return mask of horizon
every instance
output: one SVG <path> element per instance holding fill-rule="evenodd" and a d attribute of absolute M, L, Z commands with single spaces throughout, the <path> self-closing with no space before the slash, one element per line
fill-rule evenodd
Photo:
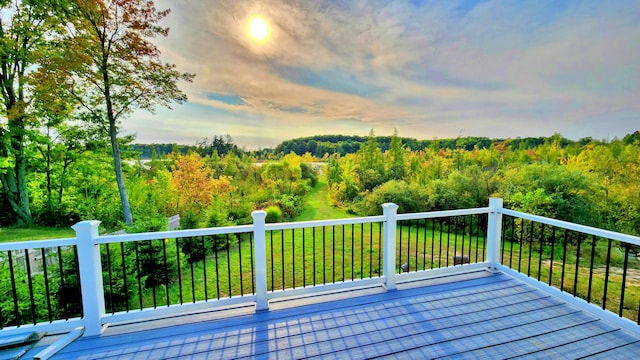
<path fill-rule="evenodd" d="M 156 0 L 156 8 L 173 10 L 160 24 L 170 28 L 169 37 L 153 39 L 165 61 L 176 65 L 178 70 L 197 74 L 193 83 L 180 84 L 190 101 L 151 113 L 137 111 L 122 122 L 122 133 L 135 134 L 137 143 L 174 143 L 187 144 L 218 135 L 230 134 L 238 146 L 250 149 L 273 148 L 287 139 L 334 134 L 366 136 L 371 128 L 380 136 L 392 135 L 395 128 L 400 136 L 419 139 L 450 138 L 473 136 L 494 138 L 547 137 L 557 132 L 569 139 L 617 139 L 636 130 L 640 117 L 640 71 L 640 8 L 632 1 L 603 2 L 594 0 L 561 2 L 532 0 L 515 3 L 493 0 L 381 2 L 354 1 L 347 3 L 326 0 L 294 2 L 272 0 L 202 3 L 183 0 Z M 250 28 L 256 18 L 260 18 L 258 35 Z"/>

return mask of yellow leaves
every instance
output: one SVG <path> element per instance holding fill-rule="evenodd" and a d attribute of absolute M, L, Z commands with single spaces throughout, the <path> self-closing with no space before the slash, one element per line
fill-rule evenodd
<path fill-rule="evenodd" d="M 196 212 L 205 210 L 211 203 L 214 196 L 225 198 L 237 190 L 231 183 L 232 178 L 228 176 L 222 176 L 215 180 L 213 171 L 207 167 L 203 159 L 197 154 L 190 154 L 183 156 L 178 156 L 175 160 L 176 169 L 172 173 L 172 183 L 176 191 L 177 205 L 177 210 L 182 213 L 186 211 Z"/>

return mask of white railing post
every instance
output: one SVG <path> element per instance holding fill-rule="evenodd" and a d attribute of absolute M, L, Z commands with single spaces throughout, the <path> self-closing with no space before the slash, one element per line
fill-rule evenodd
<path fill-rule="evenodd" d="M 498 211 L 503 208 L 503 198 L 490 198 L 489 203 L 490 213 L 488 214 L 487 235 L 487 259 L 490 264 L 492 271 L 496 271 L 498 266 L 500 263 L 500 250 L 502 226 L 502 214 Z"/>
<path fill-rule="evenodd" d="M 102 330 L 102 318 L 105 313 L 105 307 L 100 248 L 94 241 L 98 236 L 98 227 L 101 221 L 92 220 L 80 222 L 72 226 L 76 233 L 77 242 L 81 292 L 85 327 L 84 336 L 97 336 L 101 334 Z"/>
<path fill-rule="evenodd" d="M 261 210 L 252 212 L 254 231 L 254 243 L 256 287 L 256 311 L 264 310 L 268 310 L 267 291 L 267 270 L 266 247 L 266 232 L 265 228 L 266 212 Z"/>
<path fill-rule="evenodd" d="M 383 259 L 383 271 L 385 278 L 385 286 L 387 290 L 396 290 L 396 240 L 397 218 L 397 213 L 398 205 L 391 203 L 386 203 L 382 205 L 383 209 L 383 214 L 385 218 L 384 228 Z"/>

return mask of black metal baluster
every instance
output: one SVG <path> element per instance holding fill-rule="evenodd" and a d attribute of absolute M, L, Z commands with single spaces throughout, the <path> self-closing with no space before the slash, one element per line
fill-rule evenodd
<path fill-rule="evenodd" d="M 15 275 L 14 268 L 12 252 L 11 250 L 8 250 L 8 256 L 11 284 L 12 294 L 14 306 L 15 325 L 18 326 L 22 324 L 19 308 L 17 291 Z M 79 278 L 78 281 L 79 283 Z"/>
<path fill-rule="evenodd" d="M 465 216 L 462 216 L 462 228 L 461 235 L 462 239 L 461 240 L 461 255 L 463 258 L 462 264 L 464 264 L 465 246 L 465 226 L 466 222 L 465 220 Z M 469 257 L 469 261 L 470 263 L 470 259 Z"/>
<path fill-rule="evenodd" d="M 75 244 L 72 248 L 74 253 L 74 268 L 78 286 L 77 289 L 77 299 L 82 302 L 82 292 L 80 272 L 79 263 L 78 250 L 76 245 Z M 84 317 L 84 309 L 81 305 L 80 310 L 80 317 Z"/>
<path fill-rule="evenodd" d="M 442 218 L 439 219 L 439 232 L 440 230 L 439 237 L 439 249 L 438 264 L 438 268 L 441 268 L 442 248 L 443 234 L 442 236 L 443 226 L 443 222 Z"/>
<path fill-rule="evenodd" d="M 530 276 L 531 272 L 531 260 L 533 251 L 533 247 L 534 227 L 534 223 L 532 220 L 531 222 L 530 234 L 529 239 L 529 250 L 528 263 L 528 267 L 527 276 L 531 277 Z"/>
<path fill-rule="evenodd" d="M 552 286 L 553 273 L 553 269 L 555 252 L 556 227 L 554 225 L 552 228 L 551 249 L 550 269 L 548 283 L 549 286 Z"/>
<path fill-rule="evenodd" d="M 323 252 L 322 250 L 323 268 L 323 284 L 326 284 L 326 226 L 322 226 L 322 246 Z"/>
<path fill-rule="evenodd" d="M 382 235 L 383 225 L 382 223 L 378 223 L 378 247 L 380 251 L 378 253 L 378 272 L 381 277 L 382 273 L 381 267 L 382 269 L 381 261 L 384 244 L 383 246 L 383 237 Z"/>
<path fill-rule="evenodd" d="M 576 262 L 574 278 L 573 296 L 575 297 L 577 293 L 578 280 L 579 266 L 580 254 L 581 240 L 582 234 L 579 233 L 578 236 L 577 241 Z"/>
<path fill-rule="evenodd" d="M 435 256 L 435 228 L 436 230 L 435 222 L 435 218 L 432 218 L 431 221 L 432 236 L 431 237 L 431 256 L 430 269 L 433 269 L 435 261 L 434 254 Z M 426 232 L 426 227 L 425 230 Z"/>
<path fill-rule="evenodd" d="M 108 242 L 107 244 L 105 244 L 106 249 L 107 261 L 108 274 L 109 288 L 109 304 L 112 315 L 113 314 L 115 313 L 115 309 L 113 304 L 113 290 L 112 269 L 111 264 L 110 247 Z M 78 278 L 78 282 L 80 282 L 80 278 Z"/>
<path fill-rule="evenodd" d="M 213 247 L 215 264 L 216 282 L 216 293 L 218 301 L 221 297 L 220 296 L 220 280 L 219 263 L 218 252 L 217 239 L 214 238 L 214 245 Z"/>
<path fill-rule="evenodd" d="M 141 311 L 144 308 L 143 301 L 142 287 L 140 266 L 139 252 L 138 245 L 138 241 L 134 242 L 134 250 L 136 266 L 136 274 L 138 289 L 139 307 Z"/>
<path fill-rule="evenodd" d="M 363 267 L 364 263 L 364 223 L 360 223 L 361 227 L 360 232 L 361 233 L 360 240 L 360 274 L 362 280 L 364 277 Z M 352 226 L 352 238 L 353 236 L 353 224 Z"/>
<path fill-rule="evenodd" d="M 168 266 L 167 255 L 166 242 L 162 240 L 160 240 L 161 244 L 162 244 L 163 254 L 164 269 L 165 275 L 164 273 L 165 287 L 166 298 L 167 308 L 171 305 L 169 289 L 169 279 Z"/>
<path fill-rule="evenodd" d="M 313 286 L 317 285 L 316 284 L 316 252 L 317 254 L 316 247 L 316 228 L 312 226 L 312 246 L 313 250 L 312 253 L 313 273 Z"/>
<path fill-rule="evenodd" d="M 177 272 L 179 295 L 179 302 L 181 306 L 183 303 L 183 289 L 182 282 L 181 269 L 180 252 L 179 239 L 181 238 L 176 237 L 175 240 L 176 247 L 177 265 Z"/>
<path fill-rule="evenodd" d="M 284 240 L 285 236 L 284 233 L 284 229 L 281 229 L 281 235 L 280 233 L 281 239 L 281 270 L 282 286 L 282 290 L 286 289 L 285 282 L 285 247 Z"/>
<path fill-rule="evenodd" d="M 254 260 L 253 256 L 254 252 L 253 239 L 253 233 L 249 233 L 250 251 L 250 256 L 251 272 L 251 276 L 252 282 L 251 280 L 252 288 L 252 294 L 255 294 L 255 281 L 254 264 Z"/>
<path fill-rule="evenodd" d="M 373 253 L 373 224 L 372 222 L 368 224 L 370 228 L 369 231 L 369 246 L 370 244 L 369 251 L 369 278 L 373 278 L 373 267 L 372 263 Z M 380 249 L 378 249 L 379 254 L 380 253 Z"/>
<path fill-rule="evenodd" d="M 226 242 L 227 263 L 227 278 L 228 286 L 229 298 L 233 297 L 232 290 L 232 286 L 231 267 L 230 250 L 230 246 L 229 233 L 225 234 Z"/>
<path fill-rule="evenodd" d="M 157 298 L 155 282 L 154 280 L 154 286 L 152 286 L 153 307 L 154 309 L 157 308 Z M 152 242 L 151 240 L 148 240 L 149 250 L 149 256 L 152 257 L 153 257 L 154 254 Z"/>
<path fill-rule="evenodd" d="M 624 244 L 625 248 L 624 262 L 623 269 L 623 276 L 621 286 L 621 294 L 620 298 L 619 315 L 621 317 L 623 316 L 624 302 L 625 297 L 626 281 L 628 270 L 628 261 L 630 248 L 628 244 Z"/>
<path fill-rule="evenodd" d="M 473 215 L 469 215 L 469 237 L 468 256 L 469 261 L 471 264 L 472 252 L 472 246 L 473 248 L 472 239 L 472 231 Z M 465 236 L 463 234 L 463 242 L 464 240 Z M 463 231 L 467 230 L 466 229 L 466 225 L 464 230 L 463 228 Z M 477 258 L 476 261 L 474 262 L 477 262 Z"/>
<path fill-rule="evenodd" d="M 201 244 L 203 255 L 203 279 L 204 295 L 204 299 L 205 301 L 209 300 L 208 293 L 207 269 L 206 267 L 207 261 L 206 240 L 206 236 L 202 235 L 204 236 L 199 237 L 201 238 Z"/>
<path fill-rule="evenodd" d="M 513 256 L 513 246 L 515 235 L 515 217 L 511 217 L 512 221 L 511 222 L 511 236 L 509 240 L 511 245 L 510 248 L 509 267 L 512 268 L 513 268 L 512 264 Z"/>
<path fill-rule="evenodd" d="M 560 287 L 561 291 L 564 291 L 565 267 L 566 268 L 567 248 L 567 243 L 568 231 L 566 228 L 564 232 L 563 243 L 563 253 L 562 268 L 561 283 Z"/>
<path fill-rule="evenodd" d="M 454 233 L 454 249 L 453 253 L 454 259 L 454 267 L 455 265 L 455 257 L 457 253 L 458 235 L 458 227 L 459 229 L 457 218 L 453 218 L 455 222 Z"/>
<path fill-rule="evenodd" d="M 396 265 L 400 266 L 402 263 L 402 241 L 403 235 L 402 226 L 403 222 L 398 222 L 399 235 L 398 240 L 399 238 L 399 245 L 397 251 L 397 256 Z M 403 269 L 399 268 L 399 272 L 401 273 Z"/>
<path fill-rule="evenodd" d="M 35 300 L 33 288 L 33 284 L 31 271 L 31 267 L 29 255 L 29 249 L 24 249 L 25 257 L 26 273 L 29 293 L 30 299 L 30 308 L 33 324 L 37 324 L 37 317 L 35 307 Z"/>
<path fill-rule="evenodd" d="M 302 256 L 303 266 L 302 264 L 303 272 L 303 288 L 306 287 L 306 249 L 305 238 L 306 228 L 302 228 Z"/>
<path fill-rule="evenodd" d="M 191 283 L 192 301 L 194 304 L 196 302 L 195 289 L 195 278 L 194 267 L 194 263 L 193 261 L 189 261 L 191 279 Z M 194 244 L 194 248 L 195 248 L 195 244 L 196 240 L 197 239 L 193 238 L 189 240 Z M 206 253 L 203 253 L 203 258 L 202 260 L 204 264 L 204 262 L 206 257 Z"/>
<path fill-rule="evenodd" d="M 62 257 L 62 249 L 59 245 L 57 248 L 58 266 L 59 266 L 60 280 L 60 289 L 64 289 L 65 287 L 64 265 Z M 66 304 L 62 304 L 63 319 L 67 320 L 70 318 L 69 317 Z"/>
<path fill-rule="evenodd" d="M 47 259 L 46 255 L 45 248 L 41 248 L 41 254 L 42 258 L 44 283 L 45 287 L 45 291 L 47 303 L 47 310 L 49 322 L 53 321 L 51 301 L 51 295 L 50 291 L 48 275 L 47 266 Z M 1 314 L 0 316 L 0 328 L 2 327 Z"/>
<path fill-rule="evenodd" d="M 270 243 L 271 263 L 271 291 L 275 290 L 274 278 L 275 280 L 274 273 L 274 269 L 275 265 L 274 264 L 275 260 L 274 258 L 273 239 L 273 230 L 269 230 L 270 236 Z"/>
<path fill-rule="evenodd" d="M 344 224 L 341 226 L 342 230 L 342 240 L 341 238 L 342 244 L 342 282 L 345 282 L 346 275 L 345 260 L 345 226 Z M 351 249 L 351 252 L 353 252 L 353 249 Z"/>
<path fill-rule="evenodd" d="M 473 241 L 473 222 L 474 216 L 470 215 L 469 235 L 470 246 L 469 259 L 471 259 L 471 249 Z M 475 259 L 476 264 L 478 262 L 479 244 L 479 240 L 477 234 L 476 234 Z M 476 228 L 476 233 L 477 233 L 478 233 L 477 229 Z"/>
<path fill-rule="evenodd" d="M 484 262 L 486 258 L 487 254 L 487 239 L 486 232 L 484 227 L 481 227 L 481 223 L 486 224 L 487 224 L 487 216 L 483 216 L 481 217 L 485 220 L 484 221 L 480 221 L 480 215 L 477 216 L 479 216 L 478 227 L 479 232 L 478 230 L 477 236 L 480 236 L 480 232 L 482 232 L 483 241 L 482 242 L 483 247 L 482 256 L 482 261 Z"/>
<path fill-rule="evenodd" d="M 125 250 L 124 243 L 121 242 L 120 245 L 122 264 L 123 280 L 123 284 L 124 294 L 122 294 L 125 298 L 125 309 L 127 312 L 130 310 L 129 303 L 128 289 L 127 276 L 126 267 Z"/>
<path fill-rule="evenodd" d="M 423 271 L 426 270 L 426 262 L 427 242 L 427 220 L 425 217 L 423 220 L 424 227 L 423 234 L 423 265 L 422 269 Z"/>
<path fill-rule="evenodd" d="M 612 240 L 608 238 L 608 246 L 606 264 L 605 276 L 604 285 L 604 291 L 602 303 L 602 309 L 606 311 L 606 306 L 608 291 L 609 278 L 610 270 L 611 250 L 612 248 Z"/>
<path fill-rule="evenodd" d="M 355 251 L 354 230 L 354 226 L 355 225 L 351 224 L 351 252 L 350 250 L 351 256 L 351 269 L 352 273 L 351 276 L 351 280 L 355 279 L 354 271 L 355 269 L 355 265 L 354 261 L 355 257 Z M 344 224 L 343 226 L 343 240 L 344 238 Z M 347 277 L 343 275 L 343 282 L 345 281 L 345 277 Z M 343 268 L 343 273 L 345 272 L 344 266 Z M 343 250 L 344 252 L 344 248 L 343 246 Z M 344 262 L 344 258 L 343 256 L 343 260 Z"/>
<path fill-rule="evenodd" d="M 296 286 L 295 269 L 295 236 L 294 229 L 291 229 L 292 239 L 292 282 L 293 288 L 294 290 Z"/>
<path fill-rule="evenodd" d="M 336 225 L 332 226 L 332 270 L 331 268 L 332 274 L 332 283 L 335 283 L 335 226 Z M 343 247 L 343 252 L 344 250 L 344 245 Z"/>
<path fill-rule="evenodd" d="M 504 260 L 505 244 L 504 237 L 506 233 L 505 229 L 506 227 L 507 220 L 505 219 L 506 220 L 502 222 L 501 227 L 502 225 L 502 230 L 501 232 L 503 239 L 500 239 L 500 263 L 503 264 L 505 263 Z"/>
<path fill-rule="evenodd" d="M 538 272 L 538 276 L 537 278 L 539 282 L 541 279 L 541 270 L 543 254 L 544 235 L 545 223 L 541 224 L 541 233 L 539 241 L 540 242 L 539 257 Z"/>
<path fill-rule="evenodd" d="M 449 262 L 450 244 L 450 238 L 451 230 L 450 232 L 451 223 L 450 218 L 447 218 L 447 236 L 446 255 L 446 267 L 449 267 Z"/>
<path fill-rule="evenodd" d="M 524 231 L 524 219 L 521 219 L 520 225 L 519 246 L 519 253 L 518 268 L 518 272 L 521 272 L 522 252 L 524 245 L 523 239 Z M 514 219 L 514 224 L 515 222 L 515 217 Z"/>
<path fill-rule="evenodd" d="M 596 236 L 592 234 L 592 241 L 591 254 L 590 265 L 589 282 L 588 287 L 587 302 L 591 304 L 591 295 L 592 287 L 593 273 L 595 256 L 596 244 Z"/>
<path fill-rule="evenodd" d="M 415 239 L 415 269 L 416 271 L 418 270 L 419 258 L 418 260 L 419 252 L 419 226 L 418 219 L 416 219 L 415 222 L 416 226 Z"/>
<path fill-rule="evenodd" d="M 237 234 L 236 237 L 238 244 L 238 252 L 239 268 L 240 290 L 240 296 L 244 296 L 244 283 L 243 279 L 244 277 L 242 265 L 242 234 Z M 206 281 L 206 274 L 205 276 L 205 283 Z M 205 295 L 206 293 L 206 286 L 205 288 Z"/>

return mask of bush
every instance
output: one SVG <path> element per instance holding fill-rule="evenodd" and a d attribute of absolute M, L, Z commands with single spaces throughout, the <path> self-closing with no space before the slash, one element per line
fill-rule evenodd
<path fill-rule="evenodd" d="M 367 194 L 362 203 L 362 211 L 367 215 L 376 215 L 382 213 L 381 205 L 385 203 L 396 203 L 399 207 L 398 212 L 405 213 L 428 211 L 430 207 L 429 199 L 423 189 L 417 185 L 413 184 L 408 184 L 404 181 L 400 180 L 392 180 L 374 189 L 372 193 Z"/>
<path fill-rule="evenodd" d="M 281 222 L 283 217 L 283 215 L 281 209 L 277 206 L 270 206 L 265 210 L 266 212 L 266 222 L 268 223 L 272 223 Z"/>

